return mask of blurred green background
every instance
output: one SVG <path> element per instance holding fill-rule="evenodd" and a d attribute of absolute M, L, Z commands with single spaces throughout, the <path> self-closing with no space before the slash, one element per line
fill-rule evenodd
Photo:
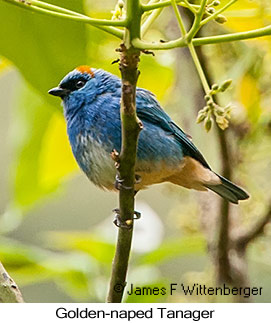
<path fill-rule="evenodd" d="M 83 24 L 31 13 L 0 1 L 0 148 L 0 260 L 20 287 L 26 302 L 103 302 L 106 296 L 117 231 L 112 223 L 113 217 L 111 210 L 119 204 L 117 194 L 102 191 L 92 185 L 79 170 L 72 156 L 67 137 L 60 101 L 48 95 L 47 91 L 58 84 L 62 77 L 75 67 L 84 64 L 103 69 L 119 75 L 118 66 L 110 63 L 119 57 L 115 49 L 120 45 L 118 40 L 97 29 Z M 213 78 L 219 83 L 228 78 L 233 78 L 233 87 L 219 98 L 222 102 L 234 104 L 230 133 L 231 146 L 233 151 L 234 180 L 250 192 L 252 197 L 249 201 L 231 207 L 233 225 L 249 226 L 265 212 L 270 200 L 271 160 L 271 37 L 244 42 L 206 46 L 202 50 Z M 206 249 L 209 222 L 213 221 L 218 210 L 218 199 L 213 193 L 200 193 L 165 184 L 152 187 L 138 194 L 135 209 L 142 211 L 142 219 L 136 223 L 128 281 L 139 286 L 166 286 L 170 283 L 211 283 L 213 275 L 212 263 Z M 156 57 L 141 55 L 139 86 L 144 87 L 155 93 L 165 109 L 180 126 L 193 137 L 195 143 L 215 170 L 220 171 L 221 163 L 218 142 L 215 131 L 206 134 L 202 126 L 195 123 L 197 113 L 204 105 L 203 95 L 197 75 L 186 48 L 154 53 Z M 271 7 L 268 1 L 251 1 L 241 0 L 225 13 L 229 21 L 222 26 L 212 22 L 204 30 L 205 35 L 247 30 L 264 26 L 271 23 Z M 264 286 L 264 295 L 255 297 L 255 302 L 269 302 L 271 298 L 271 265 L 270 230 L 267 226 L 265 234 L 249 246 L 247 256 L 251 286 Z M 116 1 L 55 0 L 50 2 L 96 17 L 111 17 Z M 180 36 L 171 8 L 166 8 L 145 37 L 150 40 L 169 39 Z M 209 302 L 226 300 L 212 297 L 186 297 L 179 292 L 171 296 L 126 297 L 127 302 Z"/>

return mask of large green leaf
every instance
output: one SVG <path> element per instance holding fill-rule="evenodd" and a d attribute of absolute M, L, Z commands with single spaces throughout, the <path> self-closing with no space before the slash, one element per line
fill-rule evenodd
<path fill-rule="evenodd" d="M 142 256 L 139 260 L 140 263 L 145 264 L 158 264 L 167 261 L 172 258 L 180 257 L 191 254 L 199 254 L 203 253 L 206 249 L 206 243 L 205 239 L 201 236 L 190 236 L 192 237 L 187 237 L 176 239 L 170 241 L 166 241 L 157 249 L 153 251 Z"/>
<path fill-rule="evenodd" d="M 86 28 L 84 24 L 43 15 L 33 13 L 2 1 L 0 3 L 0 40 L 0 54 L 13 62 L 18 68 L 28 82 L 55 104 L 56 100 L 50 99 L 47 95 L 47 90 L 58 83 L 61 78 L 70 70 L 77 66 L 87 62 L 86 51 Z M 82 12 L 83 10 L 83 1 L 60 0 L 49 2 Z"/>
<path fill-rule="evenodd" d="M 10 239 L 0 238 L 0 258 L 4 265 L 11 269 L 16 269 L 29 266 L 34 265 L 46 259 L 50 253 L 42 249 L 34 247 L 25 245 L 14 240 Z"/>
<path fill-rule="evenodd" d="M 113 244 L 109 243 L 98 238 L 91 233 L 83 232 L 49 232 L 47 236 L 48 243 L 50 248 L 56 248 L 62 250 L 77 251 L 81 251 L 90 255 L 95 259 L 102 263 L 107 264 L 111 264 L 113 257 L 115 248 Z"/>
<path fill-rule="evenodd" d="M 55 106 L 60 112 L 60 101 L 48 95 L 47 90 L 56 85 L 65 74 L 76 66 L 87 63 L 87 45 L 86 28 L 84 24 L 33 13 L 1 1 L 0 6 L 0 19 L 1 23 L 0 34 L 0 54 L 13 62 L 23 76 L 31 86 L 24 86 L 18 101 L 18 107 L 15 111 L 13 122 L 15 154 L 15 169 L 13 169 L 13 203 L 16 207 L 29 206 L 42 197 L 57 188 L 62 177 L 74 169 L 73 158 L 67 152 L 67 140 L 62 138 L 66 128 L 61 125 L 59 132 L 55 131 L 54 123 Z M 53 3 L 78 11 L 83 12 L 83 1 L 60 0 Z M 57 144 L 59 145 L 57 155 L 53 155 Z M 45 150 L 53 152 L 49 157 Z M 66 159 L 64 165 L 61 153 Z M 50 165 L 54 165 L 53 173 Z M 44 164 L 49 162 L 49 168 Z M 49 171 L 52 175 L 48 176 Z"/>
<path fill-rule="evenodd" d="M 99 274 L 97 264 L 89 257 L 83 254 L 71 252 L 67 253 L 57 253 L 33 246 L 23 244 L 11 239 L 3 239 L 0 240 L 0 258 L 11 275 L 19 283 L 20 287 L 39 282 L 53 280 L 71 296 L 81 300 L 89 298 L 89 293 L 88 289 L 92 282 L 93 277 L 97 277 Z"/>
<path fill-rule="evenodd" d="M 32 89 L 24 86 L 21 92 L 20 101 L 16 110 L 13 116 L 13 143 L 16 153 L 14 154 L 15 160 L 12 171 L 12 187 L 13 199 L 12 203 L 15 208 L 28 207 L 45 195 L 55 190 L 63 177 L 69 174 L 77 167 L 73 158 L 68 142 L 63 117 L 36 92 Z"/>

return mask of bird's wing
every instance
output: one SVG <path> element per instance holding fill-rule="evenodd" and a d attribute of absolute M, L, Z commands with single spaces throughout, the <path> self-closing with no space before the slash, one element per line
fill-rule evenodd
<path fill-rule="evenodd" d="M 203 156 L 193 143 L 179 126 L 174 123 L 167 113 L 163 110 L 153 94 L 146 90 L 138 88 L 137 91 L 137 99 L 136 103 L 137 109 L 137 114 L 144 124 L 144 120 L 152 123 L 158 125 L 166 131 L 174 135 L 175 137 L 181 144 L 185 154 L 199 161 L 204 166 L 210 169 L 210 167 L 207 162 Z"/>

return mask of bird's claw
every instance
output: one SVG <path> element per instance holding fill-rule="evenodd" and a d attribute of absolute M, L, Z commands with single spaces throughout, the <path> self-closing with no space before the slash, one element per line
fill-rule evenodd
<path fill-rule="evenodd" d="M 137 220 L 141 218 L 141 213 L 137 211 L 134 210 L 134 218 L 132 219 Z"/>
<path fill-rule="evenodd" d="M 135 174 L 135 184 L 139 184 L 142 180 L 141 176 L 137 174 Z"/>
<path fill-rule="evenodd" d="M 123 184 L 124 183 L 124 179 L 121 179 L 118 174 L 117 174 L 115 178 L 115 183 L 114 185 L 117 190 L 123 189 L 128 190 L 134 189 L 132 188 L 134 187 L 126 186 Z M 140 177 L 137 173 L 135 176 L 135 184 L 137 184 L 141 182 L 141 175 Z"/>
<path fill-rule="evenodd" d="M 132 188 L 133 187 L 126 186 L 122 183 L 124 183 L 124 179 L 121 179 L 118 174 L 117 174 L 115 178 L 115 188 L 118 190 L 123 189 L 127 190 L 131 190 Z"/>
<path fill-rule="evenodd" d="M 141 218 L 141 213 L 137 211 L 134 211 L 134 215 L 133 220 L 131 220 L 122 221 L 120 218 L 120 211 L 117 207 L 116 209 L 113 209 L 114 214 L 115 212 L 115 217 L 113 221 L 114 224 L 118 227 L 124 228 L 127 229 L 131 229 L 132 227 L 133 221 Z"/>

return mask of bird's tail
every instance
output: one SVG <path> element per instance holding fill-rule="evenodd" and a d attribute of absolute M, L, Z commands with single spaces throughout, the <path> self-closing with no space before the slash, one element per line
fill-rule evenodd
<path fill-rule="evenodd" d="M 206 187 L 219 195 L 223 198 L 235 204 L 238 204 L 238 201 L 248 199 L 249 197 L 248 193 L 246 192 L 241 188 L 231 182 L 225 178 L 217 174 L 221 180 L 221 184 L 215 185 L 213 185 L 205 184 Z"/>

